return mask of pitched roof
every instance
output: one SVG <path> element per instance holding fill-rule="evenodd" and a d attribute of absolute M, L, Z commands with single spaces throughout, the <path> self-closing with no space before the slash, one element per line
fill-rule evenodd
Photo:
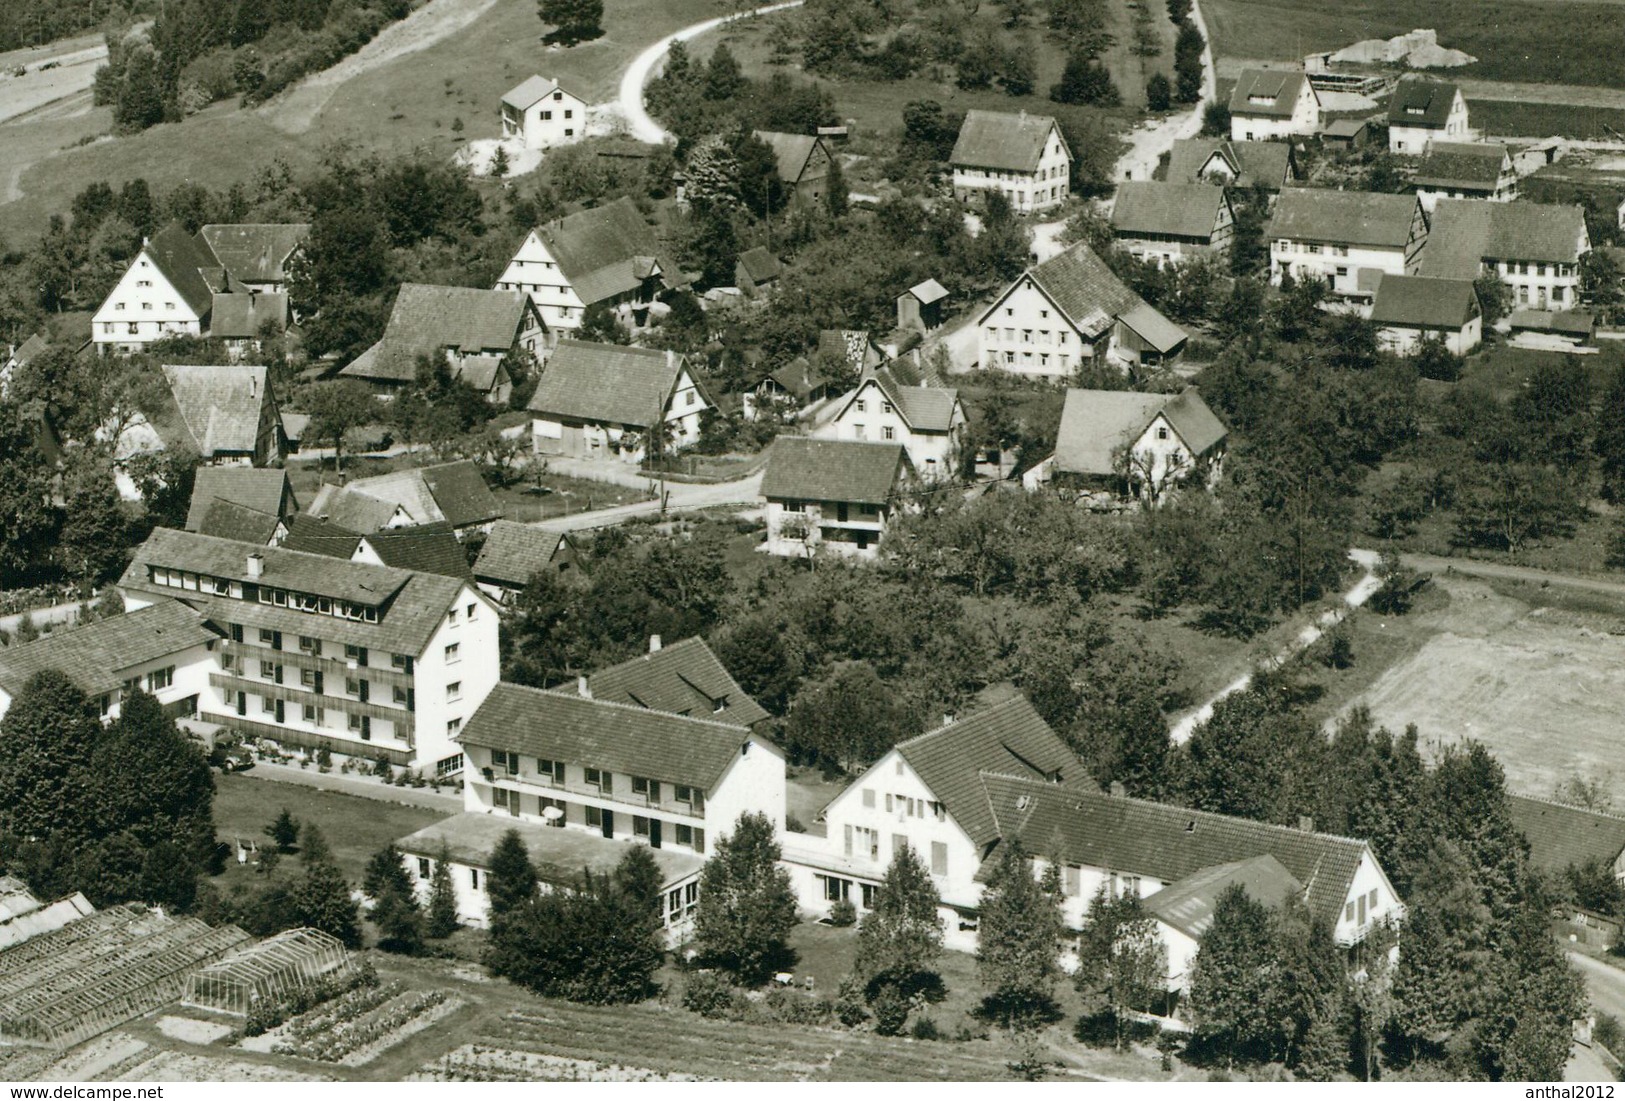
<path fill-rule="evenodd" d="M 752 136 L 767 145 L 772 151 L 776 160 L 778 175 L 781 181 L 793 184 L 799 182 L 806 169 L 809 160 L 821 140 L 815 136 L 771 131 L 753 130 Z"/>
<path fill-rule="evenodd" d="M 590 675 L 587 685 L 594 698 L 699 718 L 711 718 L 747 726 L 769 717 L 768 713 L 740 687 L 703 639 L 695 636 Z"/>
<path fill-rule="evenodd" d="M 268 324 L 277 332 L 284 331 L 288 316 L 288 296 L 284 293 L 217 293 L 212 296 L 212 309 L 209 330 L 210 336 L 223 339 L 252 339 L 258 337 Z"/>
<path fill-rule="evenodd" d="M 1163 354 L 1171 354 L 1189 339 L 1189 334 L 1175 323 L 1169 320 L 1153 307 L 1143 301 L 1121 313 L 1118 320 Z"/>
<path fill-rule="evenodd" d="M 533 75 L 511 89 L 501 97 L 501 102 L 520 111 L 525 111 L 560 88 L 558 82 L 538 75 Z"/>
<path fill-rule="evenodd" d="M 976 845 L 985 845 L 999 837 L 998 826 L 983 788 L 981 773 L 991 771 L 1046 780 L 1059 775 L 1063 780 L 1086 779 L 1085 769 L 1076 756 L 1038 714 L 1026 697 L 1017 695 L 899 744 L 895 748 Z"/>
<path fill-rule="evenodd" d="M 882 505 L 890 501 L 903 471 L 911 468 L 903 445 L 895 443 L 820 439 L 780 435 L 772 445 L 759 493 L 765 498 L 842 502 Z"/>
<path fill-rule="evenodd" d="M 759 284 L 778 278 L 782 271 L 782 265 L 779 259 L 765 247 L 758 246 L 739 254 L 738 261 L 752 282 Z"/>
<path fill-rule="evenodd" d="M 1284 188 L 1279 195 L 1266 231 L 1266 237 L 1306 240 L 1372 247 L 1402 248 L 1408 243 L 1417 204 L 1416 196 L 1303 188 Z"/>
<path fill-rule="evenodd" d="M 282 282 L 287 279 L 286 261 L 308 238 L 311 228 L 310 224 L 211 224 L 201 227 L 199 235 L 221 266 L 235 278 L 246 283 Z"/>
<path fill-rule="evenodd" d="M 1078 389 L 1067 390 L 1055 446 L 1055 468 L 1059 472 L 1093 475 L 1115 474 L 1114 452 L 1137 441 L 1159 414 L 1163 414 L 1194 456 L 1201 456 L 1226 437 L 1227 430 L 1193 387 L 1176 395 Z"/>
<path fill-rule="evenodd" d="M 1406 79 L 1398 82 L 1390 99 L 1388 118 L 1391 125 L 1440 129 L 1446 125 L 1453 102 L 1458 90 L 1456 84 L 1426 79 Z"/>
<path fill-rule="evenodd" d="M 1220 896 L 1232 886 L 1240 885 L 1253 900 L 1267 907 L 1276 907 L 1293 897 L 1301 897 L 1304 887 L 1273 855 L 1265 855 L 1202 869 L 1156 892 L 1144 900 L 1145 909 L 1160 920 L 1194 939 L 1200 939 L 1211 925 L 1215 906 Z"/>
<path fill-rule="evenodd" d="M 909 288 L 908 293 L 914 297 L 923 304 L 929 304 L 947 297 L 949 292 L 935 278 L 930 278 Z"/>
<path fill-rule="evenodd" d="M 362 538 L 360 533 L 343 528 L 337 524 L 306 513 L 300 513 L 288 518 L 288 533 L 281 545 L 283 549 L 349 560 L 354 554 Z"/>
<path fill-rule="evenodd" d="M 9 364 L 19 367 L 24 366 L 49 347 L 49 342 L 42 333 L 34 333 L 19 346 L 15 350 L 9 358 Z"/>
<path fill-rule="evenodd" d="M 278 516 L 260 511 L 243 505 L 217 498 L 210 501 L 199 524 L 194 530 L 201 534 L 257 544 L 270 544 L 282 522 Z"/>
<path fill-rule="evenodd" d="M 1335 925 L 1367 845 L 1362 841 L 1126 797 L 1110 796 L 1082 785 L 1048 783 L 984 774 L 982 781 L 1004 842 L 1018 837 L 1029 852 L 1043 854 L 1058 845 L 1060 858 L 1069 862 L 1151 876 L 1171 885 L 1204 868 L 1270 854 L 1306 888 L 1306 902 L 1311 914 Z M 990 853 L 984 871 L 996 857 Z"/>
<path fill-rule="evenodd" d="M 471 460 L 460 460 L 422 467 L 408 468 L 348 482 L 344 487 L 324 483 L 306 511 L 364 535 L 380 530 L 394 518 L 399 508 L 415 525 L 444 521 L 458 529 L 495 520 L 502 515 L 501 507 Z"/>
<path fill-rule="evenodd" d="M 747 727 L 580 696 L 501 682 L 494 687 L 456 738 L 461 744 L 502 750 L 700 788 L 710 793 L 747 742 L 757 741 Z"/>
<path fill-rule="evenodd" d="M 803 400 L 809 397 L 814 390 L 827 386 L 833 380 L 815 362 L 803 357 L 798 357 L 767 376 L 788 392 Z"/>
<path fill-rule="evenodd" d="M 668 288 L 682 284 L 681 269 L 659 242 L 653 230 L 630 198 L 623 196 L 614 201 L 537 227 L 535 231 L 584 306 L 637 289 L 648 273 L 650 262 L 657 263 L 664 283 Z"/>
<path fill-rule="evenodd" d="M 1419 187 L 1472 188 L 1493 191 L 1500 177 L 1508 155 L 1505 146 L 1495 144 L 1433 141 L 1424 157 L 1412 182 Z"/>
<path fill-rule="evenodd" d="M 668 351 L 566 339 L 559 341 L 527 406 L 530 411 L 592 422 L 645 427 L 665 412 L 686 360 Z"/>
<path fill-rule="evenodd" d="M 172 223 L 151 237 L 143 248 L 157 268 L 174 287 L 194 313 L 201 317 L 209 315 L 214 290 L 204 272 L 218 272 L 219 263 L 206 246 L 177 223 Z"/>
<path fill-rule="evenodd" d="M 1054 119 L 1049 116 L 973 110 L 967 112 L 950 158 L 950 164 L 1004 171 L 1031 172 L 1037 169 L 1051 131 L 1059 132 Z"/>
<path fill-rule="evenodd" d="M 406 527 L 384 529 L 362 537 L 384 563 L 391 567 L 468 580 L 474 579 L 466 555 L 450 524 L 440 521 Z"/>
<path fill-rule="evenodd" d="M 1625 849 L 1625 818 L 1540 799 L 1509 795 L 1508 803 L 1511 821 L 1530 843 L 1530 864 L 1543 871 L 1560 872 L 1570 866 L 1597 860 L 1609 868 Z"/>
<path fill-rule="evenodd" d="M 1590 312 L 1579 310 L 1552 311 L 1526 308 L 1515 308 L 1508 319 L 1513 331 L 1523 330 L 1552 333 L 1589 338 L 1595 331 L 1595 318 Z"/>
<path fill-rule="evenodd" d="M 518 833 L 541 882 L 571 887 L 579 882 L 583 869 L 602 876 L 613 872 L 628 850 L 625 842 L 580 830 L 554 828 L 545 824 L 504 816 L 464 812 L 438 821 L 395 842 L 399 849 L 409 855 L 438 859 L 443 853 L 455 864 L 486 869 L 497 844 L 510 831 Z M 644 848 L 660 870 L 662 889 L 674 886 L 696 875 L 704 866 L 704 857 L 677 848 Z"/>
<path fill-rule="evenodd" d="M 504 354 L 513 346 L 526 311 L 533 308 L 524 292 L 408 283 L 401 285 L 382 339 L 341 371 L 342 376 L 408 382 L 414 377 L 417 357 L 449 348 L 463 355 L 485 353 Z"/>
<path fill-rule="evenodd" d="M 222 452 L 252 453 L 256 449 L 263 406 L 271 397 L 267 367 L 255 365 L 163 365 L 163 371 L 183 427 L 197 453 L 206 458 Z"/>
<path fill-rule="evenodd" d="M 460 359 L 453 368 L 453 377 L 465 383 L 482 394 L 488 393 L 496 387 L 506 374 L 502 366 L 503 357 L 495 355 L 472 355 Z"/>
<path fill-rule="evenodd" d="M 196 532 L 211 503 L 217 499 L 246 507 L 260 513 L 278 517 L 284 513 L 283 501 L 288 500 L 296 508 L 285 469 L 256 468 L 245 466 L 204 466 L 197 467 L 185 528 Z"/>
<path fill-rule="evenodd" d="M 1481 260 L 1509 260 L 1558 263 L 1578 263 L 1586 236 L 1583 208 L 1577 205 L 1540 204 L 1527 202 L 1498 203 L 1475 200 L 1440 199 L 1434 208 L 1428 240 L 1422 254 L 1420 275 L 1473 280 L 1479 273 Z"/>
<path fill-rule="evenodd" d="M 405 511 L 398 501 L 381 499 L 345 486 L 323 483 L 306 510 L 308 517 L 357 534 L 381 530 Z M 432 513 L 426 510 L 421 519 L 433 519 Z"/>
<path fill-rule="evenodd" d="M 1081 242 L 1030 270 L 1021 278 L 1031 278 L 1081 331 L 1095 336 L 1110 327 L 1112 319 L 1142 303 L 1141 299 L 1121 281 L 1086 243 Z"/>
<path fill-rule="evenodd" d="M 1476 290 L 1471 280 L 1446 279 L 1385 274 L 1377 289 L 1370 320 L 1379 325 L 1459 330 L 1478 313 Z"/>
<path fill-rule="evenodd" d="M 1238 78 L 1230 99 L 1230 110 L 1233 115 L 1279 117 L 1290 117 L 1293 113 L 1302 89 L 1307 81 L 1306 75 L 1301 71 L 1265 70 L 1248 69 L 1243 71 Z"/>
<path fill-rule="evenodd" d="M 1229 165 L 1237 186 L 1245 188 L 1259 184 L 1270 190 L 1279 190 L 1285 182 L 1291 166 L 1292 148 L 1288 142 L 1240 141 L 1194 138 L 1177 140 L 1173 144 L 1166 176 L 1169 181 L 1183 183 L 1198 182 L 1202 171 L 1216 153 Z"/>
<path fill-rule="evenodd" d="M 264 547 L 159 527 L 134 551 L 131 563 L 118 583 L 119 588 L 185 601 L 217 622 L 231 622 L 296 634 L 310 630 L 318 622 L 322 636 L 346 643 L 413 655 L 420 654 L 444 620 L 445 612 L 467 585 L 458 579 L 351 561 L 279 547 Z M 157 566 L 379 608 L 377 624 L 218 595 L 205 586 L 195 592 L 156 585 L 148 575 Z M 247 575 L 248 555 L 259 555 L 263 570 L 257 579 Z"/>
<path fill-rule="evenodd" d="M 511 587 L 525 587 L 533 575 L 547 568 L 558 551 L 560 544 L 569 541 L 566 533 L 545 530 L 509 520 L 497 520 L 493 524 L 475 561 L 473 571 L 476 578 L 495 582 Z"/>
<path fill-rule="evenodd" d="M 15 697 L 34 674 L 50 669 L 59 670 L 91 697 L 119 688 L 122 670 L 216 640 L 220 635 L 208 629 L 199 613 L 175 600 L 160 600 L 148 607 L 67 629 L 57 630 L 31 642 L 0 648 L 0 688 Z"/>
<path fill-rule="evenodd" d="M 1111 216 L 1113 231 L 1122 236 L 1153 234 L 1208 239 L 1213 235 L 1221 212 L 1228 204 L 1224 190 L 1204 183 L 1189 183 L 1146 181 L 1126 181 L 1119 184 Z"/>
<path fill-rule="evenodd" d="M 946 433 L 951 430 L 959 403 L 958 389 L 924 385 L 917 375 L 899 361 L 894 361 L 869 373 L 847 398 L 835 419 L 839 419 L 863 391 L 867 382 L 873 381 L 913 431 Z"/>

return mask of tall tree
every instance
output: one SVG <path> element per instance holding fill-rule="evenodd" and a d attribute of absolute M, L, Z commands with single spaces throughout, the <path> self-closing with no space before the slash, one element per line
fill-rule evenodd
<path fill-rule="evenodd" d="M 555 28 L 547 39 L 569 46 L 602 36 L 603 0 L 538 0 L 538 13 L 541 20 Z"/>
<path fill-rule="evenodd" d="M 72 465 L 67 475 L 66 504 L 58 549 L 65 571 L 79 582 L 84 592 L 112 576 L 124 565 L 127 525 L 111 470 L 93 453 L 87 453 Z"/>
<path fill-rule="evenodd" d="M 347 433 L 379 418 L 378 404 L 362 383 L 350 378 L 321 383 L 312 388 L 305 400 L 305 407 L 311 418 L 309 432 L 314 439 L 329 441 L 333 444 L 335 473 L 342 479 L 342 461 L 344 438 Z"/>
<path fill-rule="evenodd" d="M 1031 860 L 1018 839 L 1004 845 L 984 889 L 980 905 L 977 956 L 978 977 L 986 992 L 981 1011 L 1008 1030 L 1025 1030 L 1053 1018 L 1063 929 L 1058 869 L 1051 863 L 1041 880 L 1035 876 Z"/>
<path fill-rule="evenodd" d="M 31 676 L 0 721 L 0 831 L 17 837 L 82 839 L 94 832 L 95 782 L 89 767 L 102 737 L 102 729 L 90 700 L 66 675 L 52 669 Z"/>
<path fill-rule="evenodd" d="M 99 828 L 108 831 L 127 830 L 145 846 L 152 847 L 167 842 L 184 855 L 189 867 L 202 871 L 214 845 L 213 800 L 216 786 L 206 757 L 199 744 L 182 732 L 155 697 L 139 690 L 127 693 L 121 701 L 119 717 L 106 732 L 95 761 L 102 806 Z"/>
<path fill-rule="evenodd" d="M 718 842 L 701 875 L 695 941 L 701 955 L 747 984 L 764 982 L 789 956 L 788 937 L 797 920 L 795 898 L 787 872 L 779 864 L 781 854 L 771 821 L 762 813 L 743 813 L 729 836 Z"/>
<path fill-rule="evenodd" d="M 1269 1014 L 1276 969 L 1267 908 L 1250 897 L 1240 884 L 1234 884 L 1221 893 L 1215 904 L 1211 924 L 1203 936 L 1194 962 L 1190 994 L 1196 1041 L 1223 1055 L 1232 1066 L 1237 1059 L 1250 1060 L 1270 1057 L 1277 1026 Z"/>
<path fill-rule="evenodd" d="M 911 846 L 898 848 L 875 894 L 874 906 L 859 926 L 853 973 L 873 1001 L 882 986 L 890 986 L 911 997 L 916 993 L 923 973 L 930 971 L 942 949 L 942 926 L 938 911 L 940 898 L 929 874 Z"/>
<path fill-rule="evenodd" d="M 430 884 L 430 896 L 425 917 L 425 934 L 436 939 L 447 937 L 456 930 L 458 923 L 455 889 L 451 879 L 449 850 L 443 847 L 435 859 Z"/>
<path fill-rule="evenodd" d="M 293 885 L 290 892 L 291 916 L 296 924 L 317 929 L 335 937 L 351 948 L 361 944 L 358 903 L 352 898 L 350 887 L 316 828 L 307 823 L 305 830 L 311 837 L 302 839 L 303 875 Z"/>
<path fill-rule="evenodd" d="M 1168 952 L 1157 930 L 1156 920 L 1146 912 L 1138 895 L 1111 895 L 1103 883 L 1091 902 L 1078 939 L 1078 967 L 1073 980 L 1086 999 L 1110 1009 L 1116 1026 L 1116 1045 L 1120 1050 L 1125 1039 L 1128 1009 L 1155 1009 L 1167 996 Z"/>

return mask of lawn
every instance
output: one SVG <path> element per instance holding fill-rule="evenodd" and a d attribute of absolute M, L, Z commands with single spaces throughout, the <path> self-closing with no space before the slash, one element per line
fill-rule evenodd
<path fill-rule="evenodd" d="M 353 882 L 360 880 L 367 860 L 386 845 L 445 817 L 432 810 L 274 781 L 240 773 L 217 776 L 214 810 L 217 837 L 230 844 L 235 838 L 264 842 L 263 828 L 285 807 L 299 821 L 315 823 L 327 840 L 342 871 Z M 252 874 L 233 866 L 222 879 L 229 881 L 232 876 Z"/>
<path fill-rule="evenodd" d="M 1496 138 L 1516 137 L 1535 138 L 1558 136 L 1585 140 L 1598 139 L 1617 139 L 1619 134 L 1625 133 L 1625 110 L 1605 107 L 1492 100 L 1467 100 L 1473 126 Z"/>

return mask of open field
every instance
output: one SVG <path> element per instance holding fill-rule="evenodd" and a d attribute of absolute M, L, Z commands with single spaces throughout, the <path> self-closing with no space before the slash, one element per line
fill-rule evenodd
<path fill-rule="evenodd" d="M 1484 131 L 1486 140 L 1558 136 L 1583 140 L 1625 140 L 1625 108 L 1572 104 L 1565 100 L 1550 102 L 1527 102 L 1479 99 L 1469 96 L 1468 105 L 1473 126 Z"/>
<path fill-rule="evenodd" d="M 106 60 L 107 50 L 101 34 L 91 34 L 63 40 L 41 47 L 16 50 L 0 54 L 0 123 L 22 116 L 61 99 L 90 89 L 95 70 Z M 19 68 L 26 70 L 22 76 L 12 75 Z"/>
<path fill-rule="evenodd" d="M 1617 0 L 1432 0 L 1423 7 L 1412 0 L 1349 0 L 1332 6 L 1315 0 L 1208 0 L 1202 5 L 1216 55 L 1296 60 L 1313 51 L 1336 49 L 1363 38 L 1388 37 L 1420 27 L 1436 28 L 1442 46 L 1463 50 L 1480 59 L 1476 64 L 1450 71 L 1451 75 L 1483 80 L 1618 86 L 1618 58 L 1625 49 L 1625 16 Z"/>
<path fill-rule="evenodd" d="M 1625 599 L 1513 581 L 1434 575 L 1449 599 L 1421 607 L 1392 628 L 1401 638 L 1384 670 L 1347 702 L 1369 707 L 1375 720 L 1395 731 L 1416 723 L 1427 752 L 1471 738 L 1485 744 L 1503 764 L 1512 791 L 1548 797 L 1557 783 L 1574 773 L 1604 782 L 1617 804 L 1625 803 L 1625 744 L 1619 740 L 1620 716 L 1625 700 Z M 1355 662 L 1369 677 L 1385 660 L 1379 648 L 1365 655 L 1359 635 L 1354 636 Z"/>

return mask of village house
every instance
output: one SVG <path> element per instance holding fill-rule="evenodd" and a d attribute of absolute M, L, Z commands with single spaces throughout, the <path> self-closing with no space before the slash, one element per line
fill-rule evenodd
<path fill-rule="evenodd" d="M 92 318 L 92 340 L 99 351 L 129 353 L 171 336 L 211 336 L 213 312 L 217 304 L 227 308 L 221 335 L 239 344 L 286 325 L 288 265 L 309 234 L 309 225 L 208 225 L 195 236 L 173 223 L 143 242 L 142 248 Z M 259 325 L 248 334 L 241 332 L 251 314 Z"/>
<path fill-rule="evenodd" d="M 1221 139 L 1176 139 L 1171 148 L 1166 180 L 1173 183 L 1217 182 L 1243 190 L 1259 188 L 1275 194 L 1300 178 L 1292 143 L 1275 141 L 1229 141 Z"/>
<path fill-rule="evenodd" d="M 1423 78 L 1399 80 L 1390 99 L 1388 117 L 1390 152 L 1415 156 L 1424 155 L 1435 141 L 1468 142 L 1474 138 L 1469 124 L 1469 111 L 1459 86 L 1452 83 Z"/>
<path fill-rule="evenodd" d="M 900 364 L 891 364 L 865 373 L 854 391 L 844 399 L 835 415 L 814 433 L 822 439 L 891 442 L 903 443 L 914 471 L 926 482 L 954 480 L 959 474 L 968 419 L 956 389 L 927 386 Z"/>
<path fill-rule="evenodd" d="M 908 289 L 897 300 L 897 329 L 910 329 L 923 334 L 936 330 L 945 322 L 945 311 L 948 292 L 935 278 L 924 281 Z"/>
<path fill-rule="evenodd" d="M 199 466 L 194 473 L 194 485 L 184 526 L 186 531 L 266 545 L 277 545 L 287 533 L 286 521 L 299 509 L 285 469 L 236 466 Z"/>
<path fill-rule="evenodd" d="M 571 578 L 581 572 L 582 561 L 578 549 L 568 533 L 548 530 L 507 520 L 497 520 L 492 526 L 473 564 L 473 573 L 478 586 L 500 604 L 509 605 L 539 573 Z"/>
<path fill-rule="evenodd" d="M 754 299 L 758 294 L 778 281 L 783 271 L 783 266 L 780 260 L 766 248 L 759 246 L 740 253 L 735 268 L 735 285 L 746 298 Z"/>
<path fill-rule="evenodd" d="M 751 727 L 769 718 L 769 713 L 743 690 L 703 639 L 697 636 L 667 645 L 659 635 L 650 635 L 648 651 L 639 656 L 589 675 L 585 680 L 586 695 L 592 698 L 674 714 Z"/>
<path fill-rule="evenodd" d="M 1025 272 L 977 318 L 981 367 L 1023 376 L 1060 380 L 1068 379 L 1088 360 L 1104 358 L 1125 366 L 1160 365 L 1172 362 L 1184 348 L 1188 335 L 1131 291 L 1083 241 Z"/>
<path fill-rule="evenodd" d="M 351 481 L 344 485 L 323 484 L 307 508 L 308 514 L 364 536 L 383 530 L 445 522 L 461 540 L 473 532 L 487 532 L 503 512 L 473 460 L 457 460 L 451 462 L 411 468 Z"/>
<path fill-rule="evenodd" d="M 1509 203 L 1518 197 L 1517 176 L 1507 147 L 1496 144 L 1434 141 L 1423 158 L 1411 184 L 1426 211 L 1431 215 L 1439 199 L 1469 199 Z"/>
<path fill-rule="evenodd" d="M 1211 927 L 1217 903 L 1226 891 L 1239 886 L 1253 902 L 1276 909 L 1304 897 L 1305 886 L 1272 855 L 1267 854 L 1202 869 L 1143 898 L 1144 911 L 1157 921 L 1157 932 L 1164 946 L 1167 960 L 1166 991 L 1181 998 L 1189 992 L 1194 962 L 1203 937 Z"/>
<path fill-rule="evenodd" d="M 767 536 L 763 549 L 768 553 L 792 558 L 824 554 L 877 558 L 880 542 L 917 476 L 902 444 L 780 436 L 774 441 L 759 492 L 766 503 Z"/>
<path fill-rule="evenodd" d="M 287 444 L 267 368 L 259 365 L 164 365 L 162 371 L 168 387 L 169 405 L 152 419 L 152 427 L 168 448 L 180 447 L 196 453 L 204 465 L 241 465 L 262 467 L 281 462 L 287 455 Z"/>
<path fill-rule="evenodd" d="M 1234 233 L 1234 211 L 1224 189 L 1204 183 L 1174 183 L 1147 181 L 1125 181 L 1119 185 L 1110 217 L 1115 240 L 1127 253 L 1162 268 L 1210 255 L 1227 256 Z"/>
<path fill-rule="evenodd" d="M 698 442 L 702 414 L 715 405 L 682 356 L 669 351 L 567 340 L 558 343 L 527 407 L 531 414 L 534 453 L 639 463 L 649 454 L 652 430 L 662 435 L 652 450 L 668 455 Z"/>
<path fill-rule="evenodd" d="M 420 359 L 443 356 L 453 375 L 468 384 L 493 404 L 506 405 L 512 390 L 512 380 L 502 361 L 518 353 L 539 358 L 544 351 L 545 327 L 535 306 L 525 295 L 511 291 L 407 283 L 400 287 L 382 338 L 339 372 L 341 376 L 360 380 L 384 395 L 414 382 Z"/>
<path fill-rule="evenodd" d="M 526 149 L 540 149 L 574 142 L 585 136 L 586 104 L 582 99 L 563 89 L 558 81 L 533 75 L 503 95 L 500 106 L 502 137 L 509 140 L 518 139 Z"/>
<path fill-rule="evenodd" d="M 450 524 L 440 521 L 408 526 L 386 528 L 367 534 L 348 531 L 325 520 L 299 514 L 288 521 L 285 536 L 279 545 L 285 549 L 464 580 L 473 580 L 467 556 Z"/>
<path fill-rule="evenodd" d="M 1583 208 L 1577 205 L 1538 204 L 1529 202 L 1499 203 L 1466 200 L 1440 199 L 1435 206 L 1427 248 L 1422 256 L 1420 274 L 1438 278 L 1473 280 L 1486 273 L 1494 273 L 1512 291 L 1516 305 L 1563 310 L 1578 305 L 1581 286 L 1580 261 L 1591 249 Z"/>
<path fill-rule="evenodd" d="M 1321 125 L 1321 102 L 1312 84 L 1302 71 L 1248 69 L 1241 73 L 1230 96 L 1231 141 L 1267 141 L 1313 136 Z"/>
<path fill-rule="evenodd" d="M 688 284 L 684 275 L 630 198 L 623 196 L 613 201 L 539 226 L 528 233 L 497 283 L 497 290 L 522 291 L 533 301 L 552 339 L 571 335 L 579 328 L 586 308 L 598 304 L 621 309 L 626 320 L 635 325 L 645 325 L 651 306 L 661 294 Z"/>
<path fill-rule="evenodd" d="M 1513 308 L 1507 319 L 1507 326 L 1515 345 L 1564 352 L 1572 352 L 1584 346 L 1592 345 L 1596 334 L 1596 317 L 1587 310 L 1545 310 L 1526 307 Z"/>
<path fill-rule="evenodd" d="M 22 370 L 31 362 L 50 347 L 50 343 L 42 333 L 34 333 L 19 345 L 9 345 L 4 359 L 0 363 L 0 398 L 4 398 L 16 373 Z"/>
<path fill-rule="evenodd" d="M 497 608 L 471 581 L 159 528 L 135 552 L 117 587 L 129 610 L 178 599 L 202 614 L 221 636 L 198 718 L 283 744 L 357 755 L 446 777 L 461 771 L 464 759 L 454 738 L 496 682 L 499 668 Z"/>
<path fill-rule="evenodd" d="M 284 293 L 266 293 L 250 291 L 246 293 L 214 294 L 212 300 L 209 337 L 223 342 L 229 362 L 236 364 L 264 350 L 266 340 L 279 338 L 285 333 L 290 315 L 288 296 Z"/>
<path fill-rule="evenodd" d="M 117 718 L 122 700 L 136 688 L 155 696 L 170 717 L 194 717 L 212 696 L 209 677 L 221 636 L 198 612 L 177 600 L 155 599 L 119 615 L 53 631 L 33 641 L 0 648 L 0 717 L 35 674 L 51 669 L 62 673 L 90 698 L 104 720 Z"/>
<path fill-rule="evenodd" d="M 751 136 L 771 148 L 775 158 L 778 178 L 785 187 L 792 203 L 802 205 L 819 202 L 824 198 L 833 153 L 822 137 L 779 132 L 755 130 Z"/>
<path fill-rule="evenodd" d="M 1352 118 L 1330 120 L 1323 125 L 1318 135 L 1322 146 L 1326 149 L 1347 152 L 1357 151 L 1366 147 L 1372 136 L 1372 127 L 1369 119 Z"/>
<path fill-rule="evenodd" d="M 1227 429 L 1193 387 L 1176 394 L 1068 389 L 1053 454 L 1033 466 L 1022 479 L 1028 490 L 1053 482 L 1070 489 L 1097 487 L 1155 503 L 1177 485 L 1193 480 L 1210 489 L 1221 475 L 1227 440 Z"/>
<path fill-rule="evenodd" d="M 811 406 L 828 399 L 834 394 L 835 381 L 822 364 L 821 357 L 798 357 L 764 377 L 753 389 L 742 396 L 743 414 L 748 420 L 773 415 L 790 423 Z"/>
<path fill-rule="evenodd" d="M 1426 339 L 1440 340 L 1449 351 L 1464 356 L 1482 341 L 1482 317 L 1474 284 L 1470 280 L 1384 275 L 1378 287 L 1370 318 L 1377 328 L 1379 342 L 1386 350 L 1406 355 L 1415 353 Z"/>
<path fill-rule="evenodd" d="M 1529 843 L 1529 862 L 1531 867 L 1549 875 L 1562 876 L 1569 869 L 1595 865 L 1607 870 L 1617 882 L 1625 883 L 1625 817 L 1536 798 L 1512 795 L 1508 797 L 1508 811 L 1512 823 Z"/>
<path fill-rule="evenodd" d="M 965 204 L 987 192 L 1003 193 L 1017 213 L 1026 214 L 1047 210 L 1065 202 L 1069 195 L 1072 154 L 1053 117 L 971 109 L 966 115 L 950 158 L 954 197 Z"/>
<path fill-rule="evenodd" d="M 1404 275 L 1416 273 L 1429 237 L 1428 220 L 1416 196 L 1288 187 L 1279 196 L 1264 234 L 1270 251 L 1270 282 L 1278 286 L 1287 274 L 1298 280 L 1314 278 L 1325 282 L 1332 296 L 1369 302 L 1374 297 L 1378 274 Z"/>

